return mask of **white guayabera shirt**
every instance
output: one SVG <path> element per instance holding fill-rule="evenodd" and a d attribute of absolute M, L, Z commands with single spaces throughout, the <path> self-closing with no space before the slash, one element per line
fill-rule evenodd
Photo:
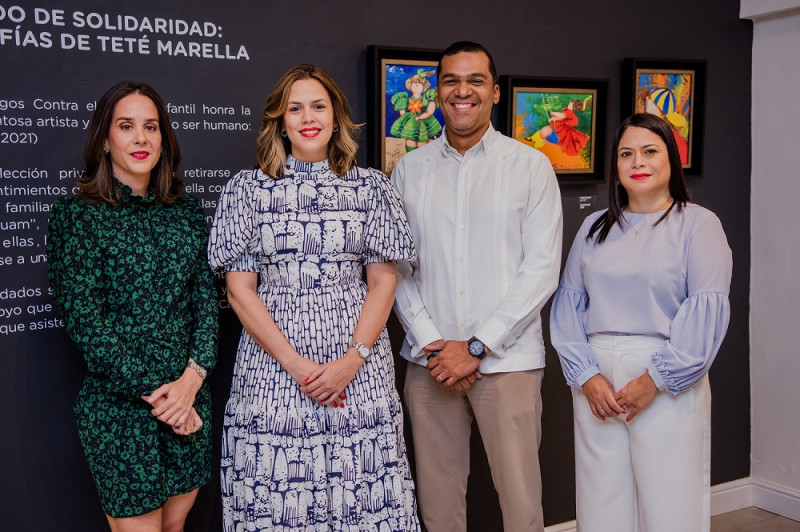
<path fill-rule="evenodd" d="M 480 371 L 486 373 L 529 370 L 544 367 L 545 358 L 540 311 L 557 287 L 562 245 L 562 214 L 559 188 L 550 162 L 543 154 L 498 132 L 490 125 L 482 139 L 462 156 L 447 143 L 446 134 L 431 143 L 405 155 L 394 170 L 392 180 L 403 201 L 418 253 L 417 262 L 399 262 L 395 309 L 407 333 L 401 353 L 407 359 L 423 365 L 427 362 L 423 347 L 437 339 L 466 340 L 475 336 L 492 350 L 480 363 Z"/>

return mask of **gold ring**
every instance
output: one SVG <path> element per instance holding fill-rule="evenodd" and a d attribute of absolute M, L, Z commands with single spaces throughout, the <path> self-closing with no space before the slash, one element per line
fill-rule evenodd
<path fill-rule="evenodd" d="M 191 433 L 194 429 L 194 425 L 193 424 L 190 424 L 186 425 L 185 429 L 187 433 Z"/>

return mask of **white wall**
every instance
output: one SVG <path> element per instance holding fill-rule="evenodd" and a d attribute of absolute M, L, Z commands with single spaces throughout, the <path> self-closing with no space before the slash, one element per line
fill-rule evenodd
<path fill-rule="evenodd" d="M 800 0 L 775 0 L 767 1 L 741 0 L 741 16 L 754 19 L 752 90 L 751 269 L 751 357 L 752 477 L 754 488 L 754 502 L 757 506 L 800 520 Z"/>

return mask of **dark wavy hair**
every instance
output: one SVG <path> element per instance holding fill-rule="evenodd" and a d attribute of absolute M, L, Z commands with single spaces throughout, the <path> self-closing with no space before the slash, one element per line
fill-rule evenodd
<path fill-rule="evenodd" d="M 638 127 L 646 129 L 658 135 L 667 147 L 667 153 L 670 166 L 669 192 L 673 201 L 665 212 L 653 225 L 657 225 L 666 218 L 675 208 L 679 213 L 690 199 L 685 177 L 683 171 L 679 151 L 670 126 L 666 121 L 655 115 L 647 113 L 637 113 L 627 118 L 620 124 L 613 141 L 608 192 L 609 196 L 608 201 L 609 206 L 605 214 L 599 217 L 591 226 L 587 236 L 587 241 L 596 235 L 596 243 L 603 243 L 614 224 L 622 224 L 623 211 L 629 202 L 628 193 L 620 183 L 617 162 L 620 141 L 626 130 L 631 127 Z"/>
<path fill-rule="evenodd" d="M 442 66 L 442 58 L 464 52 L 475 53 L 481 53 L 485 54 L 489 62 L 489 69 L 492 79 L 493 84 L 498 84 L 498 77 L 496 67 L 491 53 L 483 45 L 470 41 L 459 41 L 452 44 L 445 49 L 437 65 L 436 73 L 438 81 Z"/>
<path fill-rule="evenodd" d="M 257 152 L 258 166 L 268 177 L 279 178 L 283 176 L 288 155 L 291 151 L 291 143 L 287 137 L 283 137 L 280 132 L 283 127 L 283 116 L 287 110 L 290 91 L 296 81 L 310 79 L 318 81 L 326 90 L 331 100 L 334 117 L 334 125 L 339 129 L 333 132 L 328 144 L 327 157 L 329 165 L 334 174 L 341 176 L 351 170 L 356 164 L 356 154 L 358 147 L 356 139 L 361 125 L 353 123 L 350 107 L 345 95 L 327 72 L 316 66 L 308 64 L 300 64 L 291 68 L 281 76 L 269 93 L 263 115 L 261 127 L 257 140 Z"/>
<path fill-rule="evenodd" d="M 89 134 L 84 151 L 85 173 L 77 182 L 80 191 L 78 195 L 85 201 L 92 204 L 103 203 L 114 205 L 120 201 L 121 195 L 119 188 L 114 185 L 112 168 L 110 155 L 105 153 L 104 146 L 108 136 L 115 108 L 119 101 L 132 94 L 140 94 L 149 98 L 154 104 L 157 110 L 161 141 L 162 154 L 152 171 L 150 185 L 157 201 L 166 204 L 174 204 L 182 194 L 183 182 L 176 172 L 181 159 L 180 148 L 162 99 L 156 91 L 144 83 L 125 81 L 112 86 L 101 97 L 93 114 L 89 129 Z"/>

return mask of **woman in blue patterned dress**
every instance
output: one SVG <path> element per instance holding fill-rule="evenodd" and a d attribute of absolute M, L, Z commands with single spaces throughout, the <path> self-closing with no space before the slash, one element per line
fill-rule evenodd
<path fill-rule="evenodd" d="M 225 271 L 229 301 L 244 327 L 239 345 L 230 396 L 224 415 L 221 473 L 225 531 L 276 530 L 288 531 L 371 530 L 382 532 L 419 530 L 415 497 L 403 436 L 401 405 L 395 387 L 393 360 L 385 325 L 394 298 L 395 261 L 412 259 L 415 253 L 404 213 L 387 178 L 381 172 L 355 167 L 356 132 L 346 99 L 327 73 L 312 65 L 299 65 L 286 72 L 269 94 L 258 142 L 259 169 L 239 172 L 223 189 L 209 241 L 209 261 L 214 269 Z M 366 265 L 366 285 L 361 279 Z"/>

